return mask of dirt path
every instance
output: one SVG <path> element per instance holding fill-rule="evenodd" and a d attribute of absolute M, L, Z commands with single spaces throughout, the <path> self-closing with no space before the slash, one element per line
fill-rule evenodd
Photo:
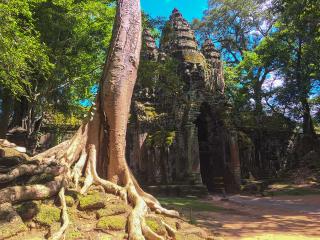
<path fill-rule="evenodd" d="M 302 196 L 287 196 L 264 198 L 235 195 L 230 197 L 228 201 L 221 201 L 219 197 L 212 196 L 205 202 L 210 202 L 217 206 L 225 207 L 226 211 L 208 212 L 195 212 L 194 214 L 198 224 L 212 230 L 218 238 L 227 240 L 232 239 L 248 239 L 271 240 L 291 240 L 316 239 L 320 240 L 320 195 Z"/>

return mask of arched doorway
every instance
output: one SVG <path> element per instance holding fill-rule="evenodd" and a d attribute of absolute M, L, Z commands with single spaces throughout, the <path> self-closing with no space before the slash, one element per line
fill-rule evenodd
<path fill-rule="evenodd" d="M 208 103 L 205 102 L 200 105 L 200 113 L 195 122 L 198 129 L 199 154 L 200 160 L 200 169 L 202 181 L 207 187 L 209 192 L 223 192 L 225 189 L 224 175 L 226 166 L 226 143 L 225 132 L 222 126 L 223 125 L 215 115 Z"/>

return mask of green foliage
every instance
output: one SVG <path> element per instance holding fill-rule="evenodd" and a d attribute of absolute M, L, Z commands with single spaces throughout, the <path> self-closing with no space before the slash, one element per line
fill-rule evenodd
<path fill-rule="evenodd" d="M 267 78 L 269 73 L 273 70 L 270 64 L 259 51 L 261 40 L 271 31 L 273 20 L 267 5 L 267 1 L 262 1 L 252 0 L 248 1 L 244 0 L 237 1 L 227 0 L 219 0 L 217 1 L 209 1 L 208 8 L 202 21 L 198 20 L 193 22 L 193 26 L 203 38 L 211 38 L 218 42 L 225 61 L 225 71 L 226 93 L 234 106 L 232 115 L 237 119 L 244 112 L 251 111 L 255 111 L 257 117 L 263 115 L 263 108 L 262 104 L 264 96 L 263 85 Z"/>
<path fill-rule="evenodd" d="M 279 15 L 276 25 L 276 30 L 267 37 L 262 44 L 266 58 L 272 59 L 272 63 L 279 72 L 279 74 L 284 80 L 284 85 L 275 92 L 278 101 L 281 105 L 285 105 L 293 118 L 300 119 L 303 115 L 304 127 L 304 131 L 313 131 L 311 126 L 307 127 L 311 113 L 310 112 L 310 97 L 313 86 L 319 86 L 320 82 L 320 52 L 319 48 L 320 44 L 320 35 L 319 22 L 320 13 L 317 1 L 308 0 L 304 1 L 299 1 L 295 0 L 291 1 L 282 0 L 276 2 L 275 6 Z"/>
<path fill-rule="evenodd" d="M 295 0 L 291 1 L 287 0 L 263 1 L 252 0 L 248 1 L 244 0 L 239 1 L 223 0 L 209 1 L 208 9 L 203 19 L 194 21 L 193 26 L 202 38 L 211 38 L 218 42 L 225 61 L 226 92 L 234 106 L 233 115 L 237 119 L 241 119 L 242 115 L 254 112 L 256 124 L 262 125 L 262 115 L 279 114 L 288 116 L 298 121 L 302 116 L 306 126 L 311 116 L 311 107 L 316 110 L 318 105 L 314 101 L 314 96 L 310 97 L 313 89 L 319 89 L 320 70 L 320 40 L 319 17 L 320 13 L 317 1 L 309 0 L 303 1 Z M 283 80 L 282 86 L 273 86 L 272 80 Z M 243 121 L 240 125 L 247 125 Z"/>
<path fill-rule="evenodd" d="M 161 89 L 163 95 L 168 97 L 172 97 L 177 96 L 182 93 L 183 88 L 184 84 L 178 72 L 178 62 L 174 59 L 169 58 L 163 62 L 158 62 L 146 60 L 141 60 L 139 67 L 138 74 L 137 84 L 139 88 Z"/>
<path fill-rule="evenodd" d="M 11 1 L 0 1 L 0 18 L 1 22 L 0 35 L 0 85 L 10 91 L 13 96 L 18 97 L 24 95 L 29 97 L 33 87 L 32 84 L 35 78 L 41 82 L 47 82 L 53 66 L 47 55 L 48 50 L 45 44 L 40 41 L 40 35 L 34 25 L 34 20 L 32 10 L 32 6 L 42 1 L 13 0 Z"/>
<path fill-rule="evenodd" d="M 72 114 L 69 116 L 65 115 L 67 114 L 59 113 L 57 113 L 53 115 L 53 118 L 51 123 L 57 126 L 65 125 L 74 126 L 79 126 L 81 124 L 81 120 L 76 117 Z"/>
<path fill-rule="evenodd" d="M 91 0 L 87 1 L 78 1 L 68 0 L 62 1 L 44 2 L 36 6 L 35 11 L 36 24 L 37 28 L 41 34 L 41 40 L 49 47 L 50 51 L 49 55 L 50 59 L 55 65 L 52 75 L 52 80 L 46 88 L 50 89 L 56 107 L 61 111 L 65 111 L 74 107 L 74 105 L 78 105 L 78 101 L 82 99 L 93 99 L 94 95 L 90 90 L 90 86 L 93 86 L 100 78 L 108 44 L 111 38 L 115 9 L 114 5 L 109 5 L 114 1 L 95 1 Z"/>
<path fill-rule="evenodd" d="M 6 1 L 2 0 L 0 4 L 0 86 L 0 90 L 5 88 L 16 101 L 24 97 L 27 101 L 26 112 L 32 109 L 33 113 L 32 117 L 39 116 L 51 106 L 64 114 L 68 113 L 83 114 L 87 109 L 79 108 L 79 99 L 94 99 L 94 93 L 89 89 L 96 84 L 101 76 L 102 68 L 111 37 L 115 11 L 115 5 L 113 0 L 103 0 L 99 1 L 89 0 L 51 0 L 14 0 Z"/>

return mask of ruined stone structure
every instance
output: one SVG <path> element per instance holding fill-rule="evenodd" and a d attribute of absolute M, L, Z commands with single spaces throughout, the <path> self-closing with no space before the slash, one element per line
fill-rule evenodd
<path fill-rule="evenodd" d="M 224 96 L 224 86 L 223 68 L 219 53 L 210 40 L 206 40 L 200 51 L 194 35 L 189 25 L 178 10 L 174 9 L 171 16 L 162 33 L 159 50 L 149 31 L 144 31 L 144 48 L 141 56 L 143 60 L 161 63 L 172 59 L 177 62 L 177 72 L 183 84 L 183 88 L 181 92 L 172 98 L 164 95 L 162 89 L 143 88 L 137 84 L 134 97 L 127 142 L 127 158 L 130 166 L 138 178 L 145 185 L 165 185 L 168 192 L 171 185 L 188 186 L 184 188 L 180 186 L 179 190 L 184 189 L 181 194 L 187 189 L 192 189 L 197 192 L 202 192 L 204 183 L 209 191 L 238 191 L 240 184 L 240 165 L 237 135 L 231 124 L 226 120 L 230 107 Z M 162 81 L 161 77 L 156 81 Z"/>

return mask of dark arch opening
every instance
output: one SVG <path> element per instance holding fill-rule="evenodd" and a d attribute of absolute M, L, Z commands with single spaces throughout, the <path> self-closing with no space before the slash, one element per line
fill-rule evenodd
<path fill-rule="evenodd" d="M 225 140 L 224 133 L 221 128 L 221 124 L 208 103 L 205 102 L 200 105 L 200 113 L 195 122 L 198 129 L 199 154 L 200 160 L 200 169 L 202 181 L 207 187 L 209 192 L 223 192 L 225 188 L 224 182 L 225 164 Z"/>

